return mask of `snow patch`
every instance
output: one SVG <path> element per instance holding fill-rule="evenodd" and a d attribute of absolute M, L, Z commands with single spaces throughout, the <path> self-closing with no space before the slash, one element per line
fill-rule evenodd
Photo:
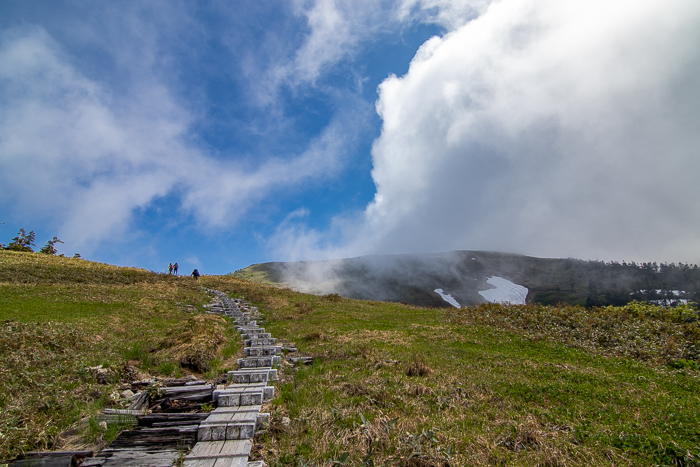
<path fill-rule="evenodd" d="M 461 308 L 461 306 L 451 294 L 445 294 L 443 290 L 444 289 L 439 288 L 434 290 L 435 293 L 439 294 L 442 298 L 444 300 L 452 305 L 457 308 Z"/>
<path fill-rule="evenodd" d="M 526 304 L 526 298 L 529 291 L 526 287 L 517 284 L 497 276 L 488 278 L 487 283 L 496 287 L 496 288 L 477 292 L 488 301 L 494 303 L 515 304 L 522 305 Z"/>

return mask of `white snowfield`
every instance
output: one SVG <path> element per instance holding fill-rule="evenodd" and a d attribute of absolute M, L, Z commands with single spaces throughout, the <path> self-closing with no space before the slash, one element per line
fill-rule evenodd
<path fill-rule="evenodd" d="M 488 278 L 487 283 L 496 287 L 497 288 L 477 292 L 488 301 L 494 303 L 514 304 L 521 305 L 526 304 L 526 298 L 529 291 L 526 287 L 517 284 L 497 276 Z"/>
<path fill-rule="evenodd" d="M 434 290 L 434 292 L 435 292 L 441 296 L 443 300 L 444 300 L 452 305 L 457 308 L 461 308 L 461 306 L 451 294 L 445 294 L 443 290 L 444 289 L 439 288 Z"/>

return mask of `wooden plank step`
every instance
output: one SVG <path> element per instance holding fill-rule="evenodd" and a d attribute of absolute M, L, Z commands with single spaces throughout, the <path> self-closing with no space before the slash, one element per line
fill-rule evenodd
<path fill-rule="evenodd" d="M 252 412 L 220 412 L 216 413 L 211 413 L 208 418 L 201 422 L 200 427 L 210 424 L 216 424 L 234 422 L 238 422 L 255 423 L 259 414 Z"/>
<path fill-rule="evenodd" d="M 263 399 L 263 389 L 258 390 L 253 392 L 249 391 L 227 392 L 223 392 L 219 394 L 217 403 L 219 407 L 244 406 L 257 406 L 262 405 Z"/>
<path fill-rule="evenodd" d="M 242 331 L 241 336 L 245 341 L 245 339 L 260 338 L 271 338 L 271 334 L 269 333 L 255 332 L 256 333 L 243 332 Z"/>
<path fill-rule="evenodd" d="M 220 441 L 200 442 L 195 445 L 190 453 L 185 460 L 198 459 L 206 459 L 228 457 L 239 457 L 243 456 L 247 457 L 250 453 L 253 444 L 248 440 L 228 440 L 226 441 Z"/>
<path fill-rule="evenodd" d="M 176 423 L 180 424 L 184 423 L 191 424 L 195 424 L 207 418 L 208 414 L 206 413 L 152 413 L 144 416 L 139 419 L 139 425 L 144 427 L 157 426 L 165 426 L 164 423 Z"/>
<path fill-rule="evenodd" d="M 236 326 L 236 328 L 239 332 L 252 333 L 263 333 L 265 332 L 265 328 L 260 327 L 255 324 L 250 324 L 252 325 L 248 325 Z"/>
<path fill-rule="evenodd" d="M 49 452 L 28 452 L 19 456 L 14 460 L 10 462 L 6 465 L 16 467 L 27 467 L 31 466 L 42 467 L 68 467 L 76 465 L 84 459 L 93 457 L 93 451 L 51 451 Z"/>
<path fill-rule="evenodd" d="M 251 422 L 237 422 L 201 425 L 198 430 L 197 442 L 210 441 L 233 440 L 252 439 L 255 432 L 255 421 Z"/>
<path fill-rule="evenodd" d="M 97 458 L 87 460 L 93 462 L 83 463 L 82 466 L 91 466 L 95 467 L 99 465 L 103 467 L 171 467 L 180 457 L 180 451 L 174 450 L 151 452 L 137 451 L 124 451 L 111 453 L 109 457 L 104 458 L 104 462 L 100 464 L 96 463 L 99 459 Z"/>
<path fill-rule="evenodd" d="M 247 467 L 248 463 L 248 455 L 243 457 L 223 458 L 202 459 L 188 460 L 186 459 L 184 463 L 184 467 Z"/>
<path fill-rule="evenodd" d="M 241 379 L 245 381 L 232 381 L 235 383 L 251 383 L 260 382 L 251 375 L 261 373 L 267 373 L 267 380 L 262 381 L 275 381 L 277 378 L 277 369 L 269 368 L 241 368 L 235 371 L 228 371 L 228 377 L 233 379 L 237 377 L 237 375 L 241 375 Z M 245 378 L 246 375 L 250 375 L 248 379 Z"/>
<path fill-rule="evenodd" d="M 102 452 L 135 449 L 139 450 L 150 449 L 154 450 L 177 449 L 194 444 L 196 440 L 196 436 L 198 424 L 192 425 L 162 428 L 150 428 L 140 427 L 134 430 L 124 431 Z"/>
<path fill-rule="evenodd" d="M 245 339 L 244 341 L 244 345 L 246 346 L 265 345 L 275 345 L 277 340 L 276 338 L 249 338 L 251 339 Z"/>
<path fill-rule="evenodd" d="M 258 405 L 253 405 L 249 406 L 236 406 L 222 407 L 218 407 L 211 412 L 212 413 L 236 412 L 260 412 L 262 406 Z"/>
<path fill-rule="evenodd" d="M 248 368 L 269 368 L 273 366 L 277 365 L 281 362 L 281 358 L 278 356 L 268 356 L 266 357 L 250 357 L 239 359 L 237 359 L 237 363 L 241 369 Z"/>
<path fill-rule="evenodd" d="M 250 411 L 246 412 L 240 411 L 222 411 L 220 412 L 214 412 L 204 421 L 200 424 L 200 428 L 207 425 L 212 425 L 226 423 L 235 423 L 239 422 L 244 423 L 253 423 L 256 428 L 269 424 L 270 420 L 270 414 Z"/>
<path fill-rule="evenodd" d="M 281 355 L 282 351 L 282 346 L 252 346 L 250 347 L 245 347 L 244 350 L 245 354 L 249 356 L 258 356 L 256 357 L 268 356 Z"/>
<path fill-rule="evenodd" d="M 161 388 L 162 393 L 171 397 L 175 396 L 204 393 L 213 390 L 213 385 L 208 384 L 206 385 L 177 386 L 173 387 L 165 387 Z"/>
<path fill-rule="evenodd" d="M 129 415 L 130 416 L 141 416 L 147 414 L 147 410 L 140 410 L 118 409 L 112 409 L 106 408 L 102 410 L 103 415 L 104 414 Z"/>

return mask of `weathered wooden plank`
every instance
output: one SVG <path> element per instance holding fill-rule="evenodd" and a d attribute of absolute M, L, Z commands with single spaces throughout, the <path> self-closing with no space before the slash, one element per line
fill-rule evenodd
<path fill-rule="evenodd" d="M 147 391 L 143 391 L 137 395 L 127 409 L 132 410 L 140 410 L 144 408 L 148 403 L 149 395 Z"/>
<path fill-rule="evenodd" d="M 199 459 L 221 457 L 226 457 L 245 456 L 249 455 L 253 444 L 248 440 L 228 440 L 226 441 L 220 441 L 200 442 L 195 445 L 191 452 L 187 457 L 187 459 Z"/>
<path fill-rule="evenodd" d="M 255 426 L 255 420 L 247 422 L 234 422 L 228 423 L 206 424 L 200 426 L 198 432 L 197 442 L 208 441 L 233 440 L 244 439 L 249 439 L 254 436 Z"/>
<path fill-rule="evenodd" d="M 248 455 L 243 457 L 225 458 L 220 458 L 215 461 L 214 467 L 247 467 Z"/>
<path fill-rule="evenodd" d="M 26 459 L 16 460 L 9 463 L 8 466 L 13 467 L 71 467 L 73 456 L 71 455 L 64 455 L 66 456 L 37 457 Z"/>
<path fill-rule="evenodd" d="M 242 454 L 248 456 L 250 453 L 252 447 L 252 443 L 247 440 L 230 440 L 224 442 L 224 445 L 220 453 L 221 456 L 232 455 L 240 455 Z"/>
<path fill-rule="evenodd" d="M 259 412 L 263 406 L 260 405 L 252 405 L 248 406 L 235 406 L 225 407 L 221 406 L 214 409 L 211 413 L 235 412 Z"/>
<path fill-rule="evenodd" d="M 209 414 L 207 413 L 154 413 L 143 416 L 139 420 L 139 425 L 147 427 L 166 426 L 165 423 L 176 423 L 180 424 L 184 423 L 195 424 L 207 418 Z"/>
<path fill-rule="evenodd" d="M 109 457 L 103 465 L 103 467 L 171 467 L 180 456 L 180 451 L 141 452 L 125 451 L 114 454 Z"/>
<path fill-rule="evenodd" d="M 102 410 L 103 414 L 126 415 L 131 416 L 142 416 L 147 414 L 147 410 L 141 410 L 119 409 L 112 409 L 106 408 Z"/>
<path fill-rule="evenodd" d="M 217 460 L 215 457 L 211 459 L 190 459 L 192 460 L 185 459 L 184 463 L 184 467 L 213 467 Z"/>
<path fill-rule="evenodd" d="M 200 426 L 208 424 L 215 424 L 229 422 L 242 422 L 249 421 L 255 422 L 258 414 L 254 412 L 221 412 L 209 414 L 209 417 L 201 422 Z"/>
<path fill-rule="evenodd" d="M 81 465 L 81 467 L 101 467 L 106 460 L 104 457 L 97 457 L 93 458 L 89 458 L 84 461 Z"/>
<path fill-rule="evenodd" d="M 30 451 L 18 456 L 18 459 L 24 459 L 40 457 L 59 457 L 67 455 L 75 456 L 80 457 L 89 457 L 93 455 L 95 451 Z"/>

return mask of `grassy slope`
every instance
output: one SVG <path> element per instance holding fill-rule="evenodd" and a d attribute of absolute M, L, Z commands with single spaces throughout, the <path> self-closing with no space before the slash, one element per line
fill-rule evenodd
<path fill-rule="evenodd" d="M 209 285 L 259 302 L 267 318 L 266 327 L 275 336 L 295 341 L 303 354 L 319 357 L 313 365 L 293 371 L 293 378 L 279 385 L 279 397 L 273 401 L 272 425 L 255 450 L 271 465 L 330 465 L 347 457 L 346 465 L 399 465 L 412 466 L 477 465 L 696 465 L 700 450 L 700 383 L 697 369 L 672 370 L 667 364 L 669 358 L 686 357 L 699 347 L 696 324 L 682 325 L 618 309 L 592 312 L 579 308 L 481 306 L 463 311 L 421 308 L 394 304 L 311 296 L 231 279 L 207 277 Z M 426 375 L 407 376 L 423 368 L 431 370 Z M 280 422 L 285 416 L 292 420 L 288 427 Z M 537 316 L 534 324 L 527 316 Z"/>
<path fill-rule="evenodd" d="M 120 381 L 154 375 L 179 374 L 189 370 L 214 375 L 224 366 L 233 364 L 230 358 L 240 347 L 223 318 L 186 311 L 179 304 L 201 305 L 210 299 L 191 279 L 156 274 L 133 268 L 120 268 L 77 259 L 60 258 L 37 254 L 0 251 L 0 460 L 12 458 L 22 451 L 85 446 L 98 446 L 117 433 L 104 431 L 89 418 L 105 406 L 119 407 L 123 405 L 113 399 L 119 391 Z M 108 369 L 107 384 L 100 384 L 94 373 L 84 368 L 98 365 Z"/>
<path fill-rule="evenodd" d="M 276 336 L 296 342 L 301 353 L 318 357 L 313 365 L 297 369 L 283 368 L 290 377 L 278 384 L 278 396 L 272 403 L 272 425 L 257 441 L 254 452 L 271 466 L 292 465 L 381 465 L 428 466 L 463 465 L 692 465 L 698 461 L 700 388 L 697 370 L 671 370 L 665 363 L 694 355 L 697 327 L 618 310 L 589 313 L 573 308 L 482 307 L 458 311 L 304 295 L 231 277 L 204 276 L 200 283 L 255 302 L 267 317 L 266 327 Z M 61 433 L 107 402 L 128 360 L 152 372 L 161 363 L 188 356 L 205 364 L 222 352 L 230 355 L 222 319 L 179 310 L 177 303 L 201 304 L 208 299 L 192 281 L 77 260 L 0 252 L 0 319 L 5 320 L 0 331 L 0 456 L 64 443 Z M 81 368 L 102 363 L 113 369 L 115 376 L 111 385 L 99 385 Z M 183 350 L 183 341 L 193 344 Z"/>

